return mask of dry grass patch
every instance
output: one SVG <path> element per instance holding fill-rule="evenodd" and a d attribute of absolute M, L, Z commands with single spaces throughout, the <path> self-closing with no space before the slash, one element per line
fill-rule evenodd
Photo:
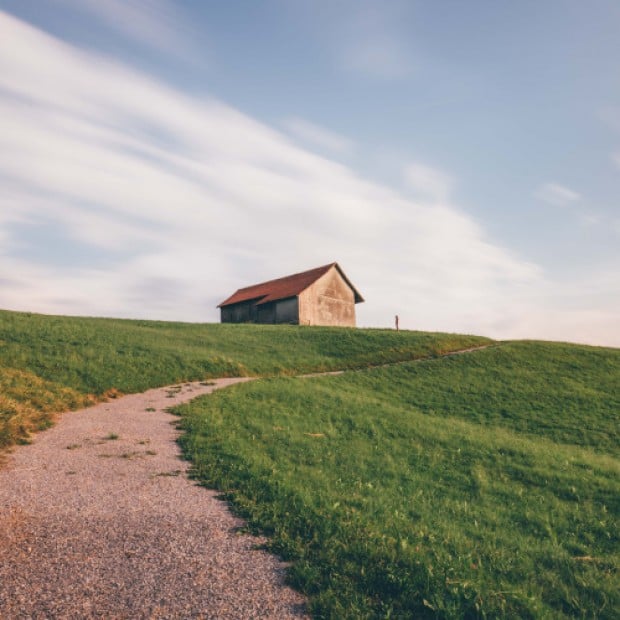
<path fill-rule="evenodd" d="M 95 403 L 95 398 L 91 395 L 84 395 L 74 390 L 43 379 L 28 371 L 2 367 L 0 371 L 0 449 L 15 444 L 27 443 L 31 433 L 49 427 L 52 422 L 55 413 L 86 406 Z"/>

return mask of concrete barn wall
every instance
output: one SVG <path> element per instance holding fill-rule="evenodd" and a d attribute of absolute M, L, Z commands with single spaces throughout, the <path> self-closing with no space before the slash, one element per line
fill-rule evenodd
<path fill-rule="evenodd" d="M 352 290 L 336 268 L 332 267 L 329 271 L 299 295 L 299 321 L 301 325 L 355 326 L 355 298 Z"/>

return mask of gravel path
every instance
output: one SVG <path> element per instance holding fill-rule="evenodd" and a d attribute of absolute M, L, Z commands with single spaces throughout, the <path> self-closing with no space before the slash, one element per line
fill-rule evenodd
<path fill-rule="evenodd" d="M 17 448 L 0 471 L 0 619 L 25 618 L 306 618 L 304 598 L 284 585 L 285 566 L 273 556 L 255 548 L 263 540 L 237 533 L 242 521 L 232 516 L 224 503 L 216 499 L 216 493 L 195 485 L 186 478 L 187 463 L 179 459 L 173 416 L 164 412 L 169 407 L 244 379 L 220 379 L 214 387 L 197 383 L 185 384 L 178 389 L 161 388 L 103 403 L 77 412 L 66 413 L 55 427 L 36 436 L 32 445 Z"/>

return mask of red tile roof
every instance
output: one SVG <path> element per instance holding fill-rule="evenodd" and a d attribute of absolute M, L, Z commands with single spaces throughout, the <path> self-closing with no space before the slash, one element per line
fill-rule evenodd
<path fill-rule="evenodd" d="M 297 296 L 332 268 L 336 267 L 341 275 L 354 292 L 356 304 L 364 300 L 350 282 L 336 262 L 307 271 L 243 288 L 238 290 L 231 296 L 217 306 L 222 307 L 253 300 L 259 305 L 273 301 Z"/>

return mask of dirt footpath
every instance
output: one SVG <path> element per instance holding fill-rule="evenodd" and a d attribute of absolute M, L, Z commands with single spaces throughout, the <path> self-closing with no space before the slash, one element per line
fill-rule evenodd
<path fill-rule="evenodd" d="M 64 414 L 55 427 L 36 436 L 32 445 L 17 448 L 0 471 L 0 618 L 296 618 L 305 617 L 305 599 L 283 584 L 285 567 L 274 557 L 255 548 L 262 540 L 236 532 L 242 522 L 230 514 L 225 504 L 215 498 L 216 493 L 194 485 L 186 476 L 187 463 L 179 459 L 174 418 L 163 409 L 245 379 L 220 379 L 215 387 L 193 382 L 176 388 L 161 388 L 103 403 L 77 412 Z"/>

